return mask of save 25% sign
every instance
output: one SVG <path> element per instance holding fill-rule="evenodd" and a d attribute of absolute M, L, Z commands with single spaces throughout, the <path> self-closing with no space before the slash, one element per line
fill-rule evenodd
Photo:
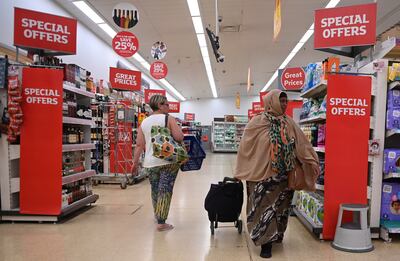
<path fill-rule="evenodd" d="M 113 38 L 112 45 L 115 52 L 119 55 L 123 57 L 131 57 L 138 51 L 139 47 L 139 43 L 137 37 L 132 33 L 125 31 L 121 31 Z"/>

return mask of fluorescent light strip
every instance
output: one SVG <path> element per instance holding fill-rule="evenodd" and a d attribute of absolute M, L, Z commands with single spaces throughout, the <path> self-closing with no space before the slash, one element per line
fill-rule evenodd
<path fill-rule="evenodd" d="M 165 79 L 161 79 L 160 82 L 164 84 L 171 92 L 181 100 L 184 101 L 186 100 L 185 97 L 182 96 L 169 82 Z"/>
<path fill-rule="evenodd" d="M 89 5 L 84 1 L 76 1 L 72 3 L 86 15 L 95 23 L 97 24 L 102 23 L 104 23 L 104 21 Z"/>
<path fill-rule="evenodd" d="M 117 33 L 106 23 L 101 23 L 103 24 L 98 24 L 99 27 L 104 31 L 112 38 L 114 38 Z"/>
<path fill-rule="evenodd" d="M 215 81 L 213 74 L 211 63 L 207 46 L 206 38 L 204 32 L 202 20 L 200 13 L 198 2 L 197 0 L 187 0 L 187 2 L 192 19 L 193 24 L 196 34 L 198 42 L 202 56 L 210 86 L 214 98 L 218 98 Z"/>
<path fill-rule="evenodd" d="M 314 32 L 314 23 L 312 23 L 308 30 L 305 33 L 299 41 L 286 58 L 279 67 L 279 69 L 284 69 L 295 56 L 297 53 L 309 39 L 313 34 Z M 276 70 L 273 75 L 261 91 L 262 92 L 267 90 L 271 85 L 278 75 L 278 70 Z M 331 0 L 326 6 L 325 8 L 332 8 L 336 6 L 340 1 L 341 0 Z"/>

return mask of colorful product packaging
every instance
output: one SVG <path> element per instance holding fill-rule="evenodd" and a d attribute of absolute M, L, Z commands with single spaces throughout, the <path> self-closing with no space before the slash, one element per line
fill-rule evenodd
<path fill-rule="evenodd" d="M 382 191 L 381 214 L 381 220 L 384 221 L 400 221 L 400 184 L 394 183 L 384 182 L 383 185 Z"/>
<path fill-rule="evenodd" d="M 400 173 L 400 149 L 385 149 L 384 152 L 384 172 L 385 174 L 392 173 Z"/>
<path fill-rule="evenodd" d="M 400 108 L 388 108 L 387 113 L 386 128 L 390 130 L 396 129 L 400 129 Z"/>
<path fill-rule="evenodd" d="M 320 124 L 318 127 L 318 139 L 317 143 L 318 147 L 325 147 L 325 143 L 326 129 L 326 124 Z"/>
<path fill-rule="evenodd" d="M 388 92 L 388 99 L 387 104 L 388 108 L 393 109 L 399 109 L 400 111 L 400 90 L 391 90 L 389 91 Z"/>

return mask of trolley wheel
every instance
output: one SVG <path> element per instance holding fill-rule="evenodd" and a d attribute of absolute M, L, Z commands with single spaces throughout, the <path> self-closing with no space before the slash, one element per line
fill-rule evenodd
<path fill-rule="evenodd" d="M 242 220 L 238 220 L 237 223 L 238 233 L 241 234 L 242 232 L 243 227 L 243 223 Z"/>
<path fill-rule="evenodd" d="M 126 189 L 127 188 L 127 184 L 128 183 L 124 182 L 120 184 L 121 189 Z"/>
<path fill-rule="evenodd" d="M 215 227 L 214 229 L 215 224 L 214 226 L 214 221 L 211 221 L 210 224 L 211 235 L 214 235 Z"/>

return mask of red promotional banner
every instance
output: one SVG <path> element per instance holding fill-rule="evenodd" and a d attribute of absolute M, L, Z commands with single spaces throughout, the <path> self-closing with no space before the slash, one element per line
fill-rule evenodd
<path fill-rule="evenodd" d="M 158 61 L 151 64 L 150 72 L 153 78 L 158 79 L 162 79 L 166 77 L 168 73 L 168 69 L 166 64 Z"/>
<path fill-rule="evenodd" d="M 284 69 L 280 75 L 281 77 L 280 79 L 282 87 L 286 90 L 301 90 L 303 87 L 305 83 L 305 73 L 304 69 L 300 67 L 295 67 L 297 68 L 288 68 Z"/>
<path fill-rule="evenodd" d="M 252 108 L 253 112 L 257 114 L 263 112 L 264 112 L 264 107 L 261 102 L 253 102 L 252 104 Z"/>
<path fill-rule="evenodd" d="M 335 8 L 320 9 L 315 11 L 315 23 L 314 44 L 314 48 L 317 49 L 348 46 L 355 46 L 374 45 L 376 40 L 376 26 L 377 6 L 376 2 L 371 4 L 367 4 Z"/>
<path fill-rule="evenodd" d="M 371 78 L 362 76 L 328 75 L 328 82 L 327 113 L 326 140 L 325 179 L 324 196 L 325 200 L 324 213 L 323 239 L 333 239 L 336 227 L 339 207 L 340 203 L 367 204 L 368 158 L 368 145 L 370 129 L 371 80 Z"/>
<path fill-rule="evenodd" d="M 248 109 L 248 117 L 250 121 L 254 116 L 255 116 L 258 114 L 254 113 L 255 112 L 251 109 Z"/>
<path fill-rule="evenodd" d="M 26 48 L 41 49 L 59 52 L 69 54 L 76 54 L 77 24 L 77 20 L 73 19 L 40 12 L 19 8 L 14 8 L 14 45 L 19 47 Z"/>
<path fill-rule="evenodd" d="M 263 107 L 264 107 L 264 102 L 263 101 L 264 97 L 269 93 L 267 92 L 261 92 L 259 93 L 260 97 L 260 102 Z"/>
<path fill-rule="evenodd" d="M 178 102 L 169 102 L 169 112 L 172 113 L 179 113 L 180 111 L 180 103 Z"/>
<path fill-rule="evenodd" d="M 150 98 L 154 95 L 161 95 L 166 96 L 166 91 L 164 90 L 145 89 L 144 92 L 145 99 L 145 103 L 149 104 L 148 103 L 150 102 Z"/>
<path fill-rule="evenodd" d="M 59 215 L 61 211 L 62 179 L 62 135 L 63 71 L 52 69 L 24 68 L 22 75 L 22 89 L 23 93 L 22 110 L 25 116 L 21 129 L 20 192 L 20 212 L 24 214 L 45 215 Z M 48 127 L 51 120 L 51 128 Z"/>
<path fill-rule="evenodd" d="M 141 89 L 141 72 L 137 71 L 122 69 L 110 67 L 110 83 L 112 88 L 120 90 L 133 91 L 140 91 Z"/>
<path fill-rule="evenodd" d="M 112 45 L 115 52 L 119 55 L 123 57 L 131 57 L 138 51 L 139 47 L 139 43 L 137 37 L 132 33 L 126 31 L 122 31 L 118 33 L 117 33 L 113 39 L 112 41 Z"/>
<path fill-rule="evenodd" d="M 291 117 L 293 117 L 293 110 L 295 109 L 302 108 L 303 102 L 301 101 L 288 101 L 286 112 L 287 115 Z"/>
<path fill-rule="evenodd" d="M 184 120 L 187 121 L 195 121 L 195 114 L 193 113 L 184 113 Z"/>

